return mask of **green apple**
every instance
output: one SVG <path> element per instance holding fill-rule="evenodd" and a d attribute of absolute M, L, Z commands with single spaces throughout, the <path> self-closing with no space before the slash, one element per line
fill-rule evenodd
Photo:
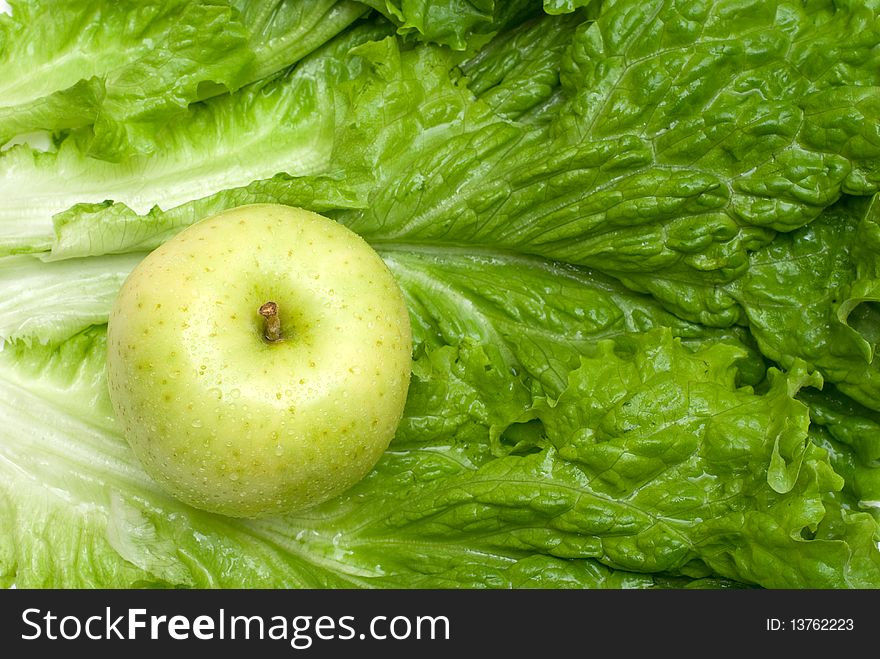
<path fill-rule="evenodd" d="M 108 379 L 111 401 L 125 435 L 147 472 L 178 499 L 201 509 L 237 517 L 255 517 L 302 509 L 338 495 L 368 474 L 388 446 L 401 419 L 410 379 L 412 339 L 408 312 L 402 292 L 380 256 L 357 234 L 328 218 L 300 209 L 270 203 L 238 207 L 198 222 L 156 249 L 130 274 L 116 300 L 108 325 Z"/>

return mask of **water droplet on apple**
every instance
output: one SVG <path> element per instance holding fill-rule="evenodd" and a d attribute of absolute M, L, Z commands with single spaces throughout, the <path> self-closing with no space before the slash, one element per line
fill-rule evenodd
<path fill-rule="evenodd" d="M 230 397 L 234 399 L 238 399 L 240 397 L 241 393 L 239 389 L 234 389 L 230 391 Z"/>
<path fill-rule="evenodd" d="M 221 400 L 222 398 L 222 391 L 218 388 L 211 388 L 208 393 L 213 397 L 217 399 L 217 400 Z"/>
<path fill-rule="evenodd" d="M 230 480 L 235 481 L 236 481 L 239 479 L 239 475 L 237 473 L 233 472 L 234 473 L 230 473 L 229 476 Z"/>
<path fill-rule="evenodd" d="M 194 419 L 191 424 L 193 428 L 201 428 L 203 424 L 201 420 L 199 419 Z"/>
<path fill-rule="evenodd" d="M 282 456 L 284 452 L 283 448 L 280 444 L 275 447 L 275 455 L 278 456 Z"/>

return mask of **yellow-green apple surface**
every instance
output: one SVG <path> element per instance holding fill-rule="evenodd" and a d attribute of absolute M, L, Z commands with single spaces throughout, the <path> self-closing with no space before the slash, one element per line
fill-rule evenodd
<path fill-rule="evenodd" d="M 406 305 L 399 286 L 379 255 L 358 234 L 327 218 L 301 209 L 271 204 L 242 206 L 200 221 L 156 249 L 130 274 L 116 300 L 108 325 L 108 378 L 111 401 L 125 435 L 147 472 L 177 498 L 197 508 L 237 517 L 255 517 L 302 509 L 336 496 L 367 475 L 386 449 L 401 419 L 409 383 L 411 363 L 411 331 Z"/>

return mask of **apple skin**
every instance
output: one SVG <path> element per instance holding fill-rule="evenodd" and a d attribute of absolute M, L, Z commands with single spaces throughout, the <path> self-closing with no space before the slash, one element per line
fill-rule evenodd
<path fill-rule="evenodd" d="M 111 401 L 125 436 L 148 473 L 170 493 L 196 508 L 235 517 L 259 517 L 303 509 L 335 497 L 365 476 L 387 448 L 401 419 L 410 380 L 412 340 L 410 322 L 403 294 L 381 257 L 358 235 L 332 220 L 306 210 L 274 204 L 256 204 L 232 209 L 194 224 L 149 254 L 129 276 L 116 300 L 108 324 L 108 382 Z M 283 340 L 271 343 L 264 338 L 265 320 L 257 311 L 267 301 L 277 302 Z"/>

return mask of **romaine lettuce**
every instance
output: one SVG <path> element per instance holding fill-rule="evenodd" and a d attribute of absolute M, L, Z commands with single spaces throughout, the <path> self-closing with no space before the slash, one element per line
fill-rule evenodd
<path fill-rule="evenodd" d="M 24 586 L 355 587 L 602 587 L 757 586 L 776 588 L 880 588 L 880 413 L 874 357 L 880 334 L 876 264 L 880 141 L 880 27 L 874 0 L 804 3 L 743 1 L 430 2 L 368 2 L 375 11 L 348 27 L 368 7 L 351 2 L 293 3 L 273 14 L 276 3 L 165 2 L 168 12 L 223 11 L 217 34 L 243 36 L 224 58 L 251 57 L 225 84 L 237 93 L 178 94 L 166 78 L 143 90 L 156 121 L 121 103 L 109 129 L 91 116 L 58 79 L 16 80 L 28 103 L 0 103 L 0 126 L 29 126 L 37 106 L 57 112 L 59 132 L 47 153 L 21 143 L 0 153 L 0 504 L 0 582 Z M 403 287 L 414 329 L 413 376 L 404 418 L 390 448 L 371 475 L 338 499 L 299 515 L 247 522 L 209 515 L 170 499 L 144 474 L 118 431 L 107 397 L 104 363 L 106 317 L 120 283 L 146 252 L 205 215 L 253 201 L 289 203 L 327 214 L 357 231 L 375 246 Z M 99 26 L 55 26 L 36 3 L 18 2 L 0 29 L 0 60 L 26 66 L 22 37 L 57 28 L 82 46 Z M 255 64 L 283 51 L 296 66 L 275 75 Z M 108 52 L 135 57 L 142 42 L 107 41 Z M 285 38 L 287 25 L 300 26 L 302 39 Z M 206 28 L 204 49 L 219 36 Z M 79 80 L 103 74 L 75 69 Z"/>
<path fill-rule="evenodd" d="M 880 338 L 880 315 L 877 304 L 880 299 L 880 202 L 876 195 L 872 198 L 846 198 L 830 208 L 815 221 L 800 230 L 778 236 L 771 244 L 753 253 L 747 274 L 733 285 L 732 290 L 746 311 L 751 331 L 764 354 L 786 367 L 800 358 L 816 368 L 842 392 L 873 410 L 880 410 L 880 368 L 875 356 Z"/>
<path fill-rule="evenodd" d="M 155 153 L 169 125 L 185 115 L 190 104 L 264 78 L 285 69 L 348 26 L 367 11 L 360 3 L 332 0 L 284 2 L 269 0 L 246 2 L 216 0 L 84 1 L 68 2 L 13 2 L 13 13 L 0 21 L 0 66 L 5 71 L 0 87 L 0 146 L 18 134 L 41 130 L 55 132 L 84 127 L 92 128 L 86 139 L 88 155 L 117 162 L 136 155 Z"/>

